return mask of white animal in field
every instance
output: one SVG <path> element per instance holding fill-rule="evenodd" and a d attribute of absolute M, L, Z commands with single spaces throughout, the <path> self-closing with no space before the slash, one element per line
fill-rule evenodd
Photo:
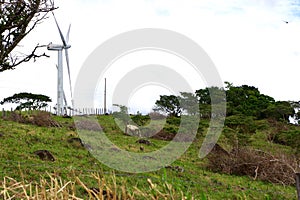
<path fill-rule="evenodd" d="M 137 126 L 128 124 L 129 125 L 126 125 L 125 133 L 128 134 L 130 132 L 135 135 L 139 135 L 137 136 L 141 137 L 140 131 L 138 127 Z"/>

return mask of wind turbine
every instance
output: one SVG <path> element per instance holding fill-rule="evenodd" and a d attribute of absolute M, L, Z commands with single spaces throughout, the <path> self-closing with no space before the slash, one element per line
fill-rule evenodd
<path fill-rule="evenodd" d="M 63 65 L 62 52 L 64 49 L 65 53 L 66 61 L 67 65 L 69 81 L 70 89 L 71 99 L 73 98 L 72 92 L 72 88 L 70 72 L 69 61 L 69 57 L 68 50 L 71 46 L 68 44 L 69 36 L 71 25 L 70 25 L 65 39 L 60 28 L 53 12 L 52 13 L 62 41 L 62 44 L 56 44 L 50 43 L 47 47 L 47 49 L 52 51 L 56 51 L 58 52 L 58 56 L 57 73 L 58 71 L 57 80 L 57 115 L 64 115 L 63 110 L 67 108 L 67 103 L 63 87 Z M 70 101 L 72 101 L 72 108 L 73 106 L 73 100 Z"/>

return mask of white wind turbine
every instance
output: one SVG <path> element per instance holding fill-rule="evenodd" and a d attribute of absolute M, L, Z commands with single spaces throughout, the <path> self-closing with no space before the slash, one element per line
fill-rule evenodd
<path fill-rule="evenodd" d="M 71 99 L 73 99 L 72 90 L 71 78 L 70 74 L 69 57 L 68 50 L 71 46 L 68 44 L 70 29 L 71 25 L 70 25 L 65 39 L 60 28 L 56 19 L 54 13 L 52 13 L 60 35 L 62 42 L 62 44 L 54 44 L 50 43 L 47 47 L 48 50 L 57 51 L 58 53 L 58 60 L 57 69 L 58 73 L 57 86 L 57 115 L 61 115 L 65 114 L 64 111 L 68 106 L 67 107 L 67 102 L 63 87 L 63 65 L 62 52 L 64 49 L 65 53 L 66 61 L 67 65 L 69 81 L 70 89 Z M 72 108 L 73 106 L 73 100 L 71 100 L 72 104 Z"/>

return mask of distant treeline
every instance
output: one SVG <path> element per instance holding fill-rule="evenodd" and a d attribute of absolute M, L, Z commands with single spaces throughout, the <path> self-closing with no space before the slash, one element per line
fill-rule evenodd
<path fill-rule="evenodd" d="M 289 117 L 293 117 L 297 121 L 299 118 L 298 111 L 300 107 L 299 101 L 276 101 L 273 97 L 263 94 L 255 87 L 246 85 L 238 86 L 234 86 L 230 83 L 226 82 L 226 88 L 212 87 L 196 90 L 195 94 L 189 93 L 183 93 L 179 96 L 169 95 L 161 95 L 159 100 L 157 100 L 155 110 L 165 113 L 170 116 L 180 116 L 186 109 L 181 107 L 180 101 L 183 100 L 195 98 L 198 102 L 199 108 L 193 108 L 198 110 L 202 118 L 211 118 L 211 105 L 212 103 L 216 105 L 220 103 L 226 103 L 226 117 L 236 115 L 255 117 L 255 119 L 264 119 L 268 118 L 278 120 L 289 121 Z"/>

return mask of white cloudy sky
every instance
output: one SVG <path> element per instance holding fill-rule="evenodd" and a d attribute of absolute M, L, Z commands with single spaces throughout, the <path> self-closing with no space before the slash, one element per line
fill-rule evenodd
<path fill-rule="evenodd" d="M 298 84 L 300 72 L 300 0 L 294 0 L 189 0 L 92 0 L 55 0 L 55 4 L 60 8 L 54 12 L 64 33 L 67 31 L 68 25 L 72 24 L 70 39 L 71 48 L 69 52 L 73 85 L 84 61 L 93 50 L 103 42 L 118 34 L 135 29 L 144 28 L 162 28 L 178 32 L 197 42 L 207 53 L 215 64 L 223 81 L 228 81 L 236 85 L 246 84 L 258 87 L 261 92 L 271 96 L 278 100 L 300 100 L 300 92 Z M 0 73 L 0 100 L 15 93 L 25 91 L 35 93 L 40 93 L 50 96 L 56 103 L 56 70 L 57 56 L 56 52 L 47 52 L 52 58 L 39 60 L 35 63 L 30 63 L 19 66 L 16 70 Z M 52 15 L 21 43 L 23 47 L 19 51 L 25 51 L 36 44 L 61 43 Z M 132 96 L 131 102 L 137 107 L 134 111 L 148 109 L 159 93 L 168 91 L 157 87 L 145 87 Z M 116 70 L 113 77 L 108 75 L 108 98 L 110 98 L 116 83 L 123 76 L 122 71 Z M 172 65 L 172 57 L 166 62 L 161 55 L 151 55 L 157 64 L 160 58 L 162 63 Z M 103 103 L 102 89 L 96 95 L 100 107 Z M 141 56 L 136 55 L 136 63 L 141 64 Z M 194 85 L 195 89 L 204 85 Z M 68 91 L 67 81 L 65 90 Z M 290 23 L 283 23 L 284 19 Z M 193 80 L 192 76 L 186 78 Z M 99 89 L 105 87 L 100 85 Z M 100 84 L 105 84 L 100 80 Z"/>

